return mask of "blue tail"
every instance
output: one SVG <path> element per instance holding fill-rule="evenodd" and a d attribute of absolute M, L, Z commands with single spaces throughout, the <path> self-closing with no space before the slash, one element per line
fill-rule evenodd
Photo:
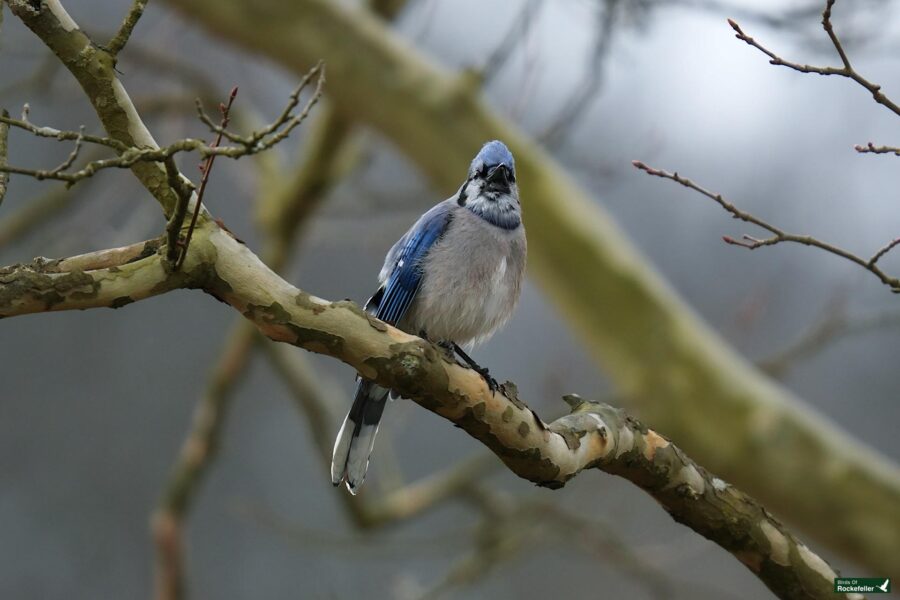
<path fill-rule="evenodd" d="M 352 406 L 345 419 L 335 441 L 331 467 L 332 483 L 337 486 L 344 480 L 349 491 L 355 495 L 364 480 L 378 427 L 387 399 L 389 390 L 367 380 L 360 378 Z"/>

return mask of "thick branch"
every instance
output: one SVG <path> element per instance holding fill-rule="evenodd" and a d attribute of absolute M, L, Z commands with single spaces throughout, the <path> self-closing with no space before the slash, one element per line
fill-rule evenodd
<path fill-rule="evenodd" d="M 157 149 L 158 145 L 137 113 L 130 98 L 116 75 L 114 55 L 98 46 L 82 31 L 57 0 L 44 0 L 38 4 L 25 0 L 7 0 L 12 12 L 52 50 L 78 81 L 97 113 L 109 137 L 129 148 Z M 139 160 L 127 165 L 141 182 L 162 206 L 168 218 L 176 205 L 177 197 L 168 184 L 165 169 L 161 162 Z"/>
<path fill-rule="evenodd" d="M 30 264 L 14 265 L 0 269 L 0 318 L 42 312 L 103 307 L 119 308 L 132 302 L 184 287 L 194 287 L 200 279 L 208 275 L 208 268 L 201 264 L 194 264 L 194 270 L 188 273 L 174 275 L 167 273 L 157 253 L 162 244 L 162 240 L 153 240 L 122 248 L 96 252 L 58 261 L 39 259 Z"/>
<path fill-rule="evenodd" d="M 432 344 L 377 321 L 350 301 L 329 302 L 297 289 L 266 267 L 251 251 L 223 231 L 209 227 L 199 230 L 183 272 L 167 274 L 158 254 L 109 268 L 110 257 L 96 253 L 68 262 L 12 270 L 0 296 L 0 315 L 34 311 L 36 302 L 47 301 L 48 291 L 37 297 L 26 291 L 26 305 L 13 299 L 22 288 L 17 284 L 31 282 L 34 272 L 53 271 L 75 265 L 82 269 L 59 277 L 77 275 L 67 288 L 49 287 L 62 298 L 53 297 L 53 309 L 111 305 L 108 289 L 113 286 L 129 298 L 145 297 L 160 289 L 201 285 L 205 291 L 232 305 L 268 337 L 342 360 L 368 378 L 393 389 L 451 421 L 488 447 L 516 474 L 544 487 L 559 488 L 584 469 L 596 468 L 625 477 L 652 495 L 673 517 L 731 552 L 782 598 L 832 598 L 833 570 L 774 519 L 754 500 L 697 465 L 670 442 L 616 408 L 569 397 L 574 412 L 547 425 L 519 399 L 514 385 L 506 383 L 500 393 L 491 393 L 480 374 L 462 367 Z M 133 259 L 137 248 L 117 251 L 120 259 Z M 135 276 L 142 271 L 153 272 L 162 282 Z"/>
<path fill-rule="evenodd" d="M 330 99 L 340 111 L 374 127 L 391 140 L 446 193 L 456 189 L 474 151 L 488 138 L 504 139 L 514 152 L 529 234 L 529 271 L 558 305 L 560 311 L 616 383 L 623 397 L 709 468 L 741 486 L 839 551 L 869 565 L 875 571 L 899 575 L 894 557 L 900 555 L 900 475 L 895 467 L 827 422 L 790 394 L 758 373 L 697 318 L 649 266 L 593 199 L 588 197 L 556 163 L 519 130 L 490 110 L 470 81 L 443 71 L 365 12 L 325 0 L 259 0 L 251 5 L 237 0 L 167 0 L 196 21 L 231 41 L 266 55 L 300 74 L 322 58 L 328 63 Z M 838 463 L 839 469 L 823 468 Z"/>

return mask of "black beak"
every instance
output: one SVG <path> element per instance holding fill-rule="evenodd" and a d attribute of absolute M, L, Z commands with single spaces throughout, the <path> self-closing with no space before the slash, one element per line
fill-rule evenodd
<path fill-rule="evenodd" d="M 510 172 L 507 166 L 503 164 L 500 164 L 488 171 L 487 180 L 491 183 L 497 184 L 503 187 L 509 187 L 510 179 Z"/>

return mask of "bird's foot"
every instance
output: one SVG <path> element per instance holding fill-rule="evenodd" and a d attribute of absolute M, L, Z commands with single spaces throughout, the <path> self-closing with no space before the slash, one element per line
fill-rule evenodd
<path fill-rule="evenodd" d="M 476 366 L 472 368 L 481 375 L 488 387 L 492 394 L 497 392 L 499 388 L 498 382 L 489 374 L 489 369 L 485 367 Z"/>
<path fill-rule="evenodd" d="M 488 368 L 481 366 L 477 363 L 463 350 L 455 343 L 451 342 L 453 349 L 462 361 L 461 364 L 472 369 L 481 375 L 491 392 L 495 394 L 499 387 L 498 383 L 490 374 Z"/>
<path fill-rule="evenodd" d="M 451 342 L 447 341 L 439 341 L 435 343 L 444 353 L 446 358 L 451 362 L 457 360 L 455 349 L 455 345 Z"/>

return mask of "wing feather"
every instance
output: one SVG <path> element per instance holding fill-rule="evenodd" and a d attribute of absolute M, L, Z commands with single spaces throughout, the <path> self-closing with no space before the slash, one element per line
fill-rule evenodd
<path fill-rule="evenodd" d="M 400 321 L 413 301 L 423 278 L 422 262 L 432 247 L 443 235 L 451 221 L 452 207 L 446 203 L 441 203 L 424 214 L 390 251 L 382 272 L 386 277 L 382 287 L 373 296 L 367 304 L 367 310 L 372 310 L 377 318 L 393 325 Z"/>

